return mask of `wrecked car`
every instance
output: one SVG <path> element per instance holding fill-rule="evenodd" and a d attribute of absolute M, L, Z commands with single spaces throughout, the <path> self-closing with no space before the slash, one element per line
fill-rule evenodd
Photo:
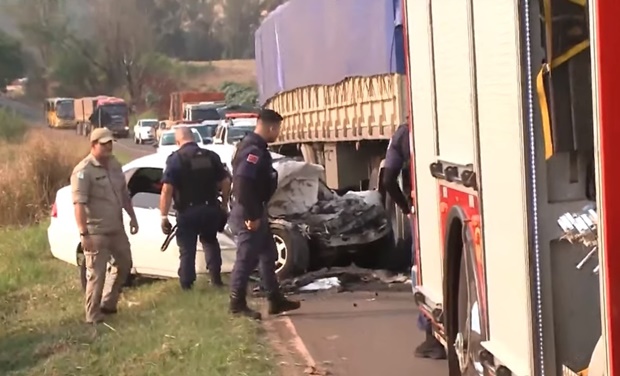
<path fill-rule="evenodd" d="M 349 192 L 340 196 L 326 186 L 322 179 L 324 170 L 322 166 L 284 158 L 274 161 L 274 167 L 278 172 L 278 188 L 269 203 L 268 210 L 275 236 L 279 233 L 279 228 L 298 233 L 291 237 L 287 245 L 288 256 L 279 255 L 280 276 L 286 277 L 307 271 L 308 269 L 333 264 L 347 255 L 356 254 L 361 261 L 375 267 L 384 252 L 390 251 L 391 229 L 379 192 L 375 191 Z"/>
<path fill-rule="evenodd" d="M 326 260 L 330 262 L 340 255 L 353 251 L 371 250 L 370 254 L 376 255 L 384 249 L 371 246 L 382 239 L 390 239 L 388 220 L 384 214 L 379 192 L 349 193 L 339 197 L 321 182 L 323 167 L 293 160 L 280 159 L 273 162 L 279 173 L 279 186 L 269 205 L 270 223 L 278 252 L 277 271 L 279 279 L 285 279 L 308 270 L 314 265 Z M 159 201 L 161 190 L 161 180 L 167 155 L 156 153 L 135 160 L 125 165 L 123 169 L 140 229 L 137 234 L 129 236 L 133 258 L 132 274 L 154 277 L 177 278 L 179 250 L 176 243 L 160 231 Z M 74 217 L 70 186 L 65 186 L 57 192 L 48 229 L 48 238 L 53 256 L 68 263 L 78 266 L 83 285 L 85 283 L 86 271 L 79 233 Z M 236 256 L 236 247 L 233 236 L 227 230 L 217 235 L 222 251 L 222 272 L 231 272 Z M 207 273 L 204 253 L 199 243 L 196 264 L 197 274 Z M 129 225 L 127 214 L 123 212 L 125 226 Z M 174 226 L 175 213 L 170 213 L 170 220 Z"/>

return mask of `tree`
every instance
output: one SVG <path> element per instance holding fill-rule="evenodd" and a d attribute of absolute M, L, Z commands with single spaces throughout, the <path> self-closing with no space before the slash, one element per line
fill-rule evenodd
<path fill-rule="evenodd" d="M 7 34 L 0 31 L 0 89 L 4 90 L 6 86 L 16 79 L 24 76 L 24 64 L 22 51 L 20 42 Z"/>
<path fill-rule="evenodd" d="M 62 40 L 61 36 L 67 24 L 67 20 L 65 15 L 64 0 L 20 0 L 7 5 L 8 13 L 14 18 L 22 37 L 23 44 L 28 46 L 35 59 L 43 69 L 40 77 L 44 82 L 45 92 L 49 91 L 48 83 L 50 70 L 54 56 L 54 50 L 57 45 L 57 41 Z"/>

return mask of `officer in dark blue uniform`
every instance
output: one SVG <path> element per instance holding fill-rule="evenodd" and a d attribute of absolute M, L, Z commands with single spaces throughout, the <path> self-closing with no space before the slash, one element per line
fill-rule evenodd
<path fill-rule="evenodd" d="M 408 124 L 402 124 L 397 129 L 391 139 L 387 149 L 382 178 L 382 183 L 386 191 L 402 211 L 406 215 L 411 219 L 411 208 L 408 200 L 403 193 L 398 183 L 398 178 L 402 170 L 410 161 L 411 152 L 410 149 L 410 133 Z M 420 314 L 418 318 L 418 323 L 420 328 L 426 332 L 426 340 L 415 349 L 415 356 L 422 358 L 445 359 L 446 356 L 444 347 L 435 338 L 432 334 L 431 324 L 425 316 Z"/>
<path fill-rule="evenodd" d="M 231 278 L 230 312 L 234 314 L 239 314 L 256 319 L 261 319 L 261 314 L 248 307 L 246 299 L 247 287 L 250 275 L 258 265 L 263 286 L 268 293 L 269 307 L 269 314 L 275 314 L 300 308 L 300 303 L 288 300 L 281 294 L 275 271 L 277 252 L 270 227 L 266 206 L 277 186 L 277 172 L 273 169 L 271 155 L 267 147 L 268 143 L 275 141 L 279 134 L 282 117 L 277 112 L 266 109 L 260 112 L 255 132 L 247 135 L 238 145 L 232 162 L 233 172 L 233 195 L 234 199 L 228 223 L 236 238 L 237 254 Z"/>
<path fill-rule="evenodd" d="M 202 244 L 212 285 L 219 287 L 223 286 L 220 272 L 222 263 L 220 246 L 216 236 L 225 218 L 231 186 L 230 177 L 217 153 L 200 148 L 195 142 L 189 126 L 176 129 L 175 136 L 179 149 L 168 157 L 162 181 L 163 185 L 160 206 L 162 218 L 162 231 L 166 234 L 170 234 L 171 228 L 168 216 L 172 199 L 177 213 L 177 243 L 180 249 L 180 264 L 178 272 L 181 288 L 185 290 L 191 289 L 196 278 L 196 268 L 195 263 L 198 237 Z M 222 202 L 217 199 L 221 192 Z"/>
<path fill-rule="evenodd" d="M 409 129 L 408 124 L 402 124 L 397 129 L 391 139 L 387 149 L 382 177 L 382 182 L 386 191 L 406 216 L 410 216 L 411 213 L 409 201 L 403 193 L 398 183 L 398 178 L 405 165 L 409 164 L 410 156 L 410 152 Z"/>

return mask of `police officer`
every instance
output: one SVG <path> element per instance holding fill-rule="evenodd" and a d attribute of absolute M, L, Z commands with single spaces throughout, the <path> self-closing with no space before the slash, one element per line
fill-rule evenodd
<path fill-rule="evenodd" d="M 124 209 L 130 216 L 130 232 L 135 235 L 138 231 L 138 226 L 121 165 L 112 154 L 113 134 L 106 128 L 97 128 L 90 134 L 91 153 L 74 168 L 71 178 L 71 187 L 77 225 L 80 233 L 82 249 L 84 253 L 87 276 L 85 296 L 86 323 L 99 323 L 103 321 L 103 314 L 116 314 L 119 295 L 122 287 L 132 268 L 132 259 L 130 245 L 124 228 L 122 210 Z M 108 262 L 111 266 L 106 279 Z"/>
<path fill-rule="evenodd" d="M 163 185 L 160 204 L 162 223 L 162 231 L 166 234 L 170 234 L 171 226 L 168 217 L 172 200 L 177 213 L 177 230 L 176 237 L 180 252 L 180 264 L 178 272 L 181 288 L 185 290 L 191 289 L 196 278 L 196 268 L 195 263 L 198 237 L 202 244 L 212 285 L 219 287 L 223 286 L 221 275 L 221 250 L 217 237 L 217 233 L 225 219 L 231 183 L 230 177 L 217 154 L 211 151 L 200 148 L 196 143 L 189 127 L 180 127 L 175 130 L 176 143 L 181 147 L 168 157 L 162 181 Z M 223 202 L 217 200 L 221 191 Z"/>
<path fill-rule="evenodd" d="M 409 201 L 403 193 L 398 183 L 398 178 L 402 170 L 410 161 L 410 136 L 409 125 L 406 123 L 399 126 L 391 139 L 387 149 L 382 178 L 382 183 L 386 191 L 402 211 L 406 215 L 411 219 L 411 210 Z M 425 331 L 426 335 L 426 340 L 415 349 L 415 356 L 422 358 L 445 359 L 446 356 L 444 347 L 435 338 L 432 334 L 432 328 L 430 323 L 424 315 L 420 314 L 418 318 L 419 327 Z"/>
<path fill-rule="evenodd" d="M 386 191 L 406 216 L 410 217 L 411 211 L 409 201 L 403 193 L 398 183 L 398 179 L 403 169 L 408 163 L 410 159 L 410 151 L 409 128 L 407 123 L 400 125 L 392 137 L 387 148 L 382 177 L 382 182 Z"/>
<path fill-rule="evenodd" d="M 268 293 L 269 307 L 269 314 L 275 314 L 300 308 L 300 303 L 286 299 L 281 293 L 275 271 L 277 252 L 269 224 L 266 206 L 277 186 L 277 172 L 273 169 L 271 155 L 267 148 L 268 143 L 275 141 L 279 134 L 282 117 L 276 111 L 264 109 L 259 114 L 255 132 L 249 134 L 239 143 L 232 162 L 233 172 L 233 194 L 234 200 L 228 224 L 236 237 L 237 254 L 231 278 L 230 312 L 234 314 L 240 314 L 257 320 L 261 319 L 261 314 L 248 307 L 246 299 L 247 286 L 250 275 L 258 265 L 263 286 Z"/>

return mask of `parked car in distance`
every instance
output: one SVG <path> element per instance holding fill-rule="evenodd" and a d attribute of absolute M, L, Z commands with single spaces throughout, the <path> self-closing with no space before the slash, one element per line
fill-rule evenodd
<path fill-rule="evenodd" d="M 167 156 L 180 148 L 176 145 L 175 134 L 175 129 L 179 126 L 174 126 L 171 130 L 167 130 L 162 133 L 160 137 L 159 142 L 152 146 L 157 149 L 157 154 L 164 154 Z M 195 141 L 199 146 L 204 148 L 207 145 L 205 145 L 199 132 L 194 129 L 191 129 Z"/>
<path fill-rule="evenodd" d="M 158 119 L 139 119 L 133 128 L 134 138 L 134 142 L 137 144 L 143 144 L 146 142 L 151 142 L 155 140 L 155 135 L 158 124 Z"/>

